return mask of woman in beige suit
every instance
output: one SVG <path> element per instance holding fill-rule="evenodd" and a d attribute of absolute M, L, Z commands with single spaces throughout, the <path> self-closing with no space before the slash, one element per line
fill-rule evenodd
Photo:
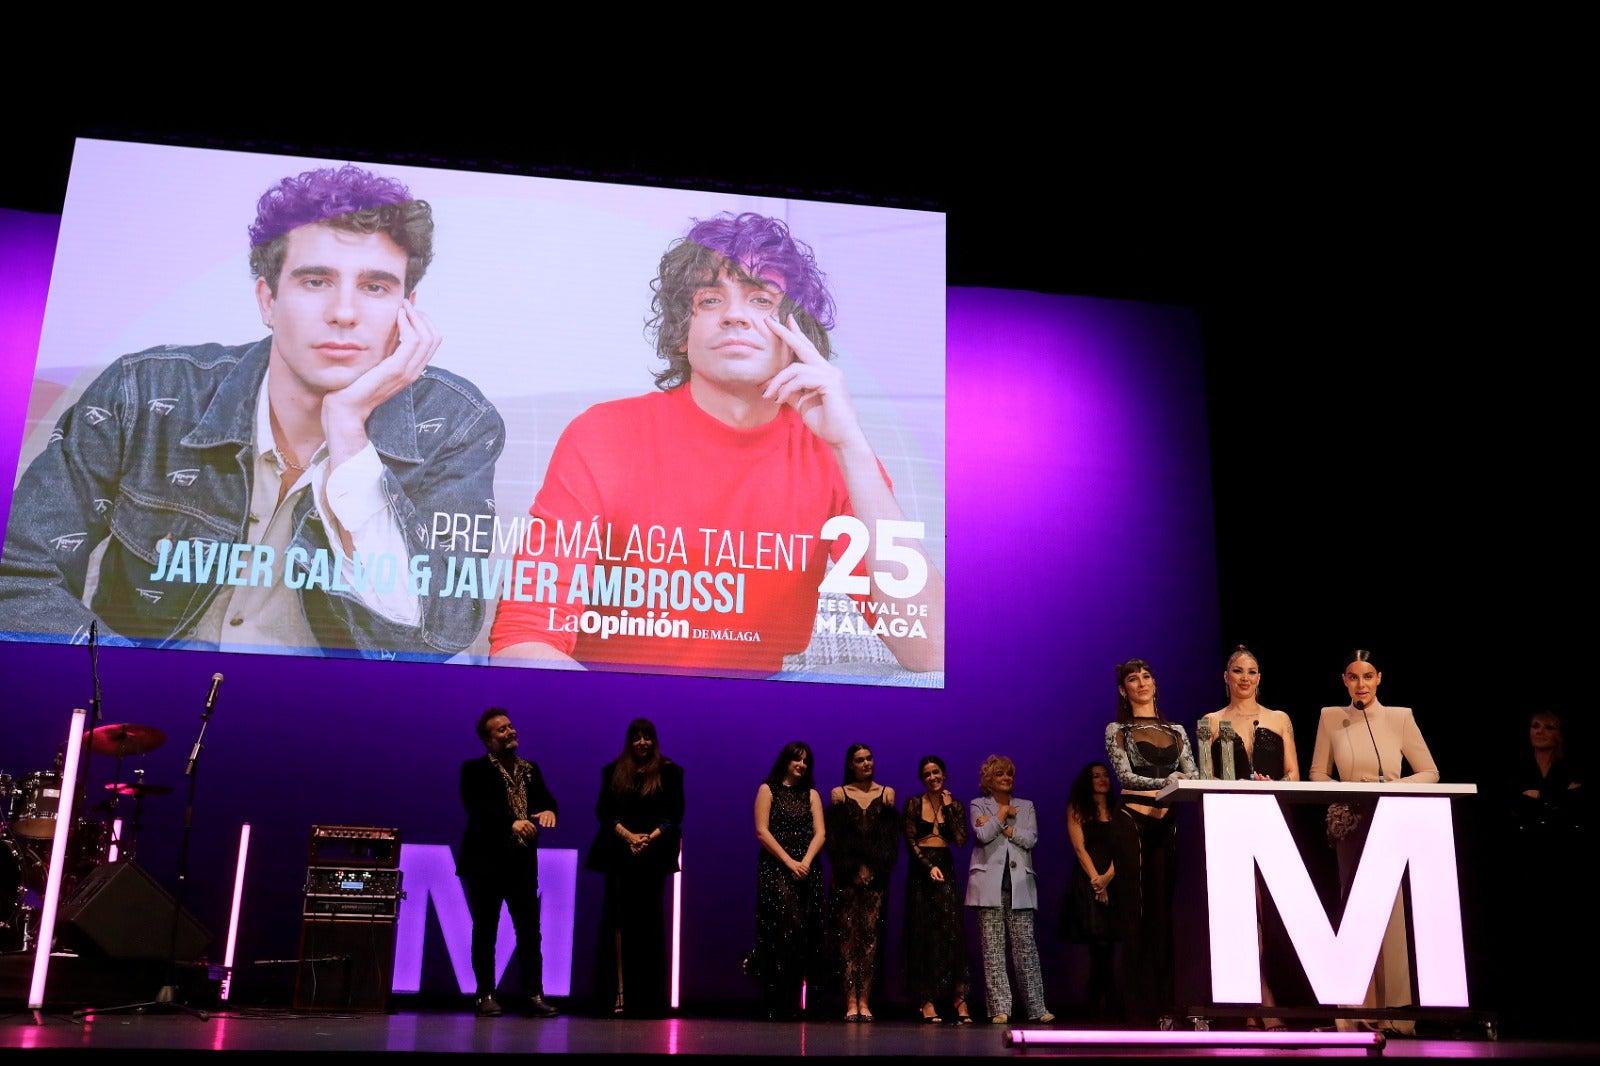
<path fill-rule="evenodd" d="M 1436 783 L 1441 777 L 1410 708 L 1385 706 L 1376 697 L 1382 677 L 1368 650 L 1356 650 L 1347 655 L 1342 679 L 1351 699 L 1348 705 L 1322 708 L 1309 773 L 1312 781 Z M 1364 1006 L 1393 1008 L 1413 1005 L 1402 898 L 1398 892 Z M 1373 803 L 1330 804 L 1326 831 L 1337 855 L 1342 897 L 1348 897 L 1371 820 Z M 1340 1018 L 1338 1028 L 1377 1028 L 1411 1036 L 1415 1022 L 1407 1019 L 1355 1020 Z"/>

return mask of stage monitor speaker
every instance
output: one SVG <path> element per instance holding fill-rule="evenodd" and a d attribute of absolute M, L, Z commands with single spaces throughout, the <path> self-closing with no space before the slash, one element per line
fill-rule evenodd
<path fill-rule="evenodd" d="M 174 947 L 172 921 L 177 909 L 177 934 L 173 961 L 192 962 L 202 955 L 212 935 L 143 869 L 130 860 L 95 867 L 59 906 L 56 929 L 58 939 L 80 948 L 93 947 L 113 959 L 166 959 Z"/>
<path fill-rule="evenodd" d="M 303 922 L 294 1003 L 296 1010 L 370 1011 L 386 1012 L 393 979 L 396 925 L 393 919 L 351 920 L 329 920 L 307 917 Z"/>

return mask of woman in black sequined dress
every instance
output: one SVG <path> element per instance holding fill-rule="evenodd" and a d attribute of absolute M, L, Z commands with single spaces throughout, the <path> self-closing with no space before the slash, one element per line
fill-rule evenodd
<path fill-rule="evenodd" d="M 755 826 L 761 849 L 758 859 L 757 940 L 752 962 L 761 988 L 761 1005 L 764 1016 L 777 1021 L 802 1016 L 802 985 L 814 979 L 823 935 L 824 907 L 823 879 L 818 856 L 825 838 L 822 802 L 813 786 L 814 755 L 807 743 L 791 742 L 780 751 L 755 800 Z"/>

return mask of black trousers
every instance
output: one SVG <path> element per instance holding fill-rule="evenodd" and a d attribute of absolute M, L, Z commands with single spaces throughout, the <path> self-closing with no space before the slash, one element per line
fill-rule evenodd
<path fill-rule="evenodd" d="M 461 877 L 472 919 L 471 961 L 478 996 L 494 993 L 496 987 L 495 952 L 501 905 L 505 904 L 512 920 L 516 938 L 517 963 L 522 992 L 527 995 L 543 995 L 542 952 L 537 856 L 533 854 L 507 864 L 500 870 Z"/>
<path fill-rule="evenodd" d="M 1143 1023 L 1154 1017 L 1175 1014 L 1177 1001 L 1173 914 L 1178 868 L 1176 811 L 1163 818 L 1154 818 L 1135 810 L 1129 810 L 1140 837 L 1141 855 L 1140 872 L 1141 914 L 1133 954 L 1133 972 L 1130 983 L 1136 1002 L 1127 1004 L 1136 1016 L 1132 1020 Z"/>

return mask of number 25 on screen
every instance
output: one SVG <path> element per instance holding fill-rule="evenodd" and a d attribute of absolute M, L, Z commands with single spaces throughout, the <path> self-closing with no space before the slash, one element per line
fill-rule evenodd
<path fill-rule="evenodd" d="M 897 598 L 907 598 L 921 593 L 928 580 L 927 560 L 919 550 L 900 540 L 920 540 L 924 534 L 924 523 L 919 521 L 880 519 L 877 523 L 877 535 L 875 545 L 864 522 L 851 515 L 835 515 L 822 526 L 820 540 L 829 541 L 843 537 L 847 540 L 842 554 L 819 587 L 820 592 L 845 594 L 857 596 L 870 595 L 870 582 L 874 580 L 885 594 Z M 852 572 L 867 554 L 870 543 L 875 547 L 874 557 L 878 562 L 897 563 L 905 569 L 905 576 L 897 577 L 879 569 L 869 576 Z"/>

